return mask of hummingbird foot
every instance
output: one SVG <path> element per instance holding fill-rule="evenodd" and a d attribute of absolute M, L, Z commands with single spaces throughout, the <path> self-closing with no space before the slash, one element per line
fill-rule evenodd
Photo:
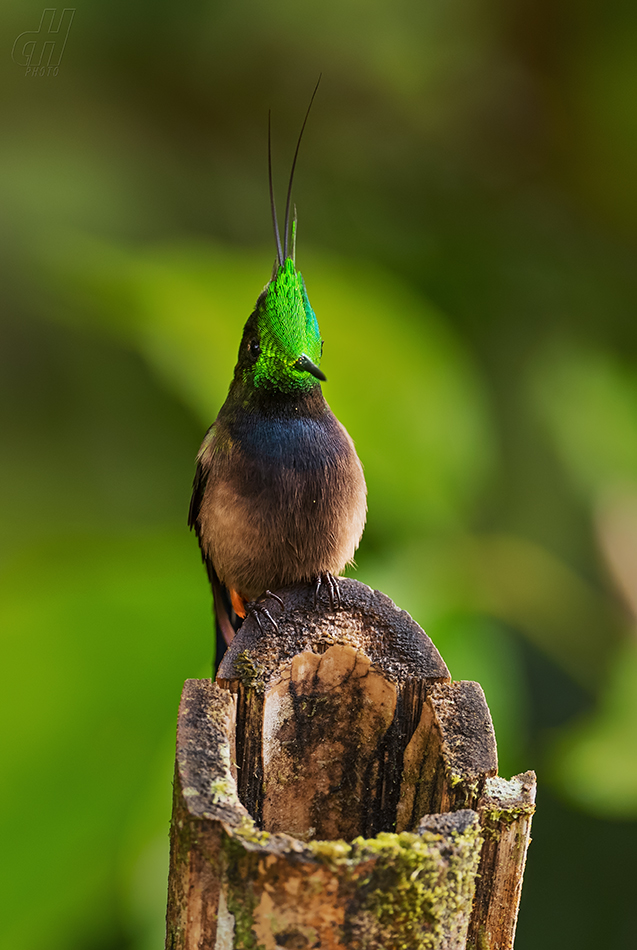
<path fill-rule="evenodd" d="M 257 601 L 246 603 L 246 613 L 254 617 L 261 631 L 263 632 L 262 617 L 268 620 L 275 632 L 279 632 L 278 624 L 262 601 L 269 598 L 276 600 L 283 609 L 285 607 L 283 600 L 276 594 L 267 589 Z"/>
<path fill-rule="evenodd" d="M 323 572 L 317 576 L 315 583 L 314 596 L 314 607 L 317 608 L 319 592 L 324 584 L 327 589 L 331 610 L 341 606 L 341 600 L 339 587 L 337 578 L 329 572 Z"/>

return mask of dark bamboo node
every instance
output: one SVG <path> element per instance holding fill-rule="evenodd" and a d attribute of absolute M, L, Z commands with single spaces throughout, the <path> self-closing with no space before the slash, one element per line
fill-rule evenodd
<path fill-rule="evenodd" d="M 311 948 L 401 950 L 436 948 L 498 950 L 512 947 L 534 797 L 533 772 L 508 781 L 497 777 L 497 750 L 491 719 L 481 686 L 472 682 L 454 682 L 435 645 L 411 617 L 384 595 L 354 580 L 341 579 L 338 607 L 324 594 L 314 606 L 314 584 L 279 589 L 266 606 L 277 626 L 249 615 L 223 659 L 216 680 L 188 680 L 183 690 L 178 723 L 166 945 L 171 950 Z"/>

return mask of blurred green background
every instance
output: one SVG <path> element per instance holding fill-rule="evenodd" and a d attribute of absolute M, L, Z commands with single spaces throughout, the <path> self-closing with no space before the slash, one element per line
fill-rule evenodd
<path fill-rule="evenodd" d="M 324 77 L 303 144 L 294 194 L 299 210 L 298 260 L 325 339 L 326 397 L 355 440 L 369 480 L 369 518 L 355 576 L 390 595 L 428 630 L 456 677 L 480 680 L 494 715 L 503 776 L 535 767 L 540 789 L 516 948 L 634 948 L 637 829 L 637 266 L 637 6 L 621 0 L 577 4 L 571 0 L 336 2 L 158 2 L 87 0 L 77 7 L 57 74 L 33 75 L 19 55 L 44 10 L 31 0 L 5 0 L 2 9 L 0 188 L 1 587 L 2 859 L 0 946 L 9 950 L 158 950 L 162 946 L 175 716 L 184 678 L 209 675 L 212 648 L 211 599 L 196 543 L 185 527 L 195 453 L 227 390 L 244 321 L 269 274 L 274 254 L 267 195 L 267 112 L 273 111 L 273 158 L 280 205 L 298 128 L 319 71 Z"/>

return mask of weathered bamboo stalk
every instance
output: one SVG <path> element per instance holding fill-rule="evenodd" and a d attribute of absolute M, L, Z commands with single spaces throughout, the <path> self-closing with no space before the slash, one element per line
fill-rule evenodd
<path fill-rule="evenodd" d="M 532 808 L 532 772 L 508 783 L 498 778 L 495 738 L 482 690 L 476 683 L 452 683 L 444 662 L 425 633 L 385 596 L 349 579 L 341 582 L 341 606 L 314 608 L 312 586 L 281 590 L 286 608 L 272 607 L 279 632 L 248 618 L 223 661 L 216 682 L 187 680 L 179 713 L 166 945 L 169 950 L 222 950 L 226 948 L 351 948 L 387 950 L 426 948 L 504 950 L 512 946 Z"/>

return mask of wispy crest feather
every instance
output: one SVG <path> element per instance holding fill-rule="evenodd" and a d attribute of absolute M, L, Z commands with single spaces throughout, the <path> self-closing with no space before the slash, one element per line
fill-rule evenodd
<path fill-rule="evenodd" d="M 320 74 L 310 100 L 298 138 L 291 167 L 287 192 L 284 225 L 284 238 L 282 246 L 277 216 L 272 175 L 271 140 L 271 112 L 268 113 L 268 155 L 269 187 L 272 218 L 276 244 L 278 265 L 283 265 L 288 256 L 291 198 L 295 169 L 301 142 L 308 119 L 321 79 L 322 74 Z"/>

